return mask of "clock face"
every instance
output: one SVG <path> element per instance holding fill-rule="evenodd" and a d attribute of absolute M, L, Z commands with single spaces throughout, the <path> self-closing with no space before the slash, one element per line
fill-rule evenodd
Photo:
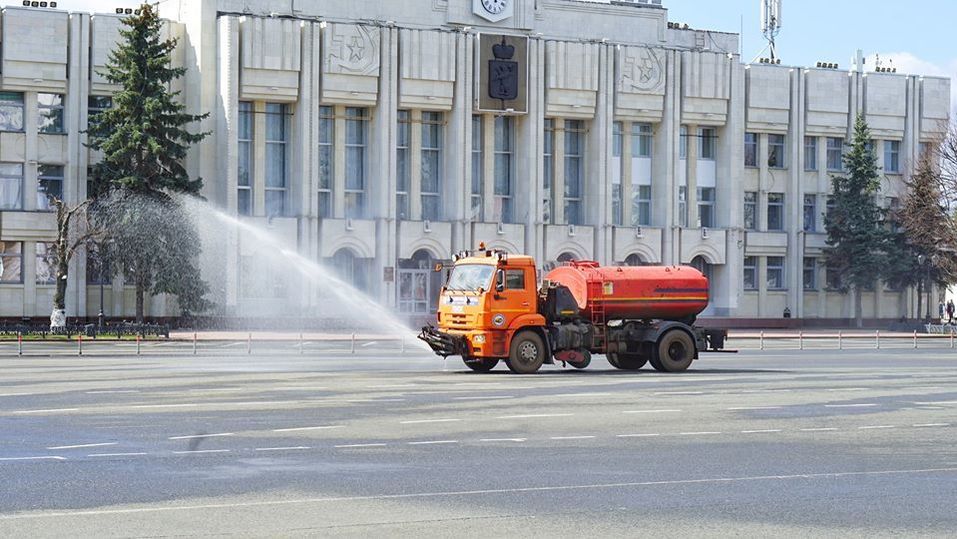
<path fill-rule="evenodd" d="M 496 15 L 500 14 L 507 8 L 509 0 L 482 0 L 482 4 L 486 11 L 491 14 Z"/>

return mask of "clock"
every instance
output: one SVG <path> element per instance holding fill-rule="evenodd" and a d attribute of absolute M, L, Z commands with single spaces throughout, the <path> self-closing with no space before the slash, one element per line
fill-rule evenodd
<path fill-rule="evenodd" d="M 490 14 L 495 15 L 499 15 L 503 13 L 508 6 L 509 0 L 482 0 L 482 5 L 486 11 Z"/>

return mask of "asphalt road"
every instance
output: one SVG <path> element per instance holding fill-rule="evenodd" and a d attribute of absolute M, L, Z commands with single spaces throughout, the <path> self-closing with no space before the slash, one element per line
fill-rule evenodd
<path fill-rule="evenodd" d="M 752 351 L 704 356 L 689 372 L 678 375 L 613 370 L 598 356 L 586 372 L 549 366 L 535 376 L 513 376 L 502 367 L 486 375 L 468 372 L 457 360 L 442 361 L 412 350 L 377 344 L 355 355 L 331 349 L 321 354 L 256 351 L 215 357 L 165 356 L 152 349 L 147 355 L 0 357 L 0 537 L 228 535 L 253 536 L 686 536 L 693 535 L 952 536 L 957 520 L 957 354 L 951 350 Z"/>

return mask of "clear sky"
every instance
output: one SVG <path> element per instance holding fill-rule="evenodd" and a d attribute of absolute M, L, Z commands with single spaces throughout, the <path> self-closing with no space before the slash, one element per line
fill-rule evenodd
<path fill-rule="evenodd" d="M 957 73 L 957 49 L 949 46 L 957 17 L 957 0 L 783 0 L 782 28 L 778 41 L 779 56 L 785 64 L 807 66 L 819 61 L 837 62 L 845 69 L 857 49 L 861 49 L 871 58 L 875 52 L 893 62 L 900 72 L 931 75 L 952 76 Z M 695 28 L 739 33 L 743 27 L 743 60 L 748 63 L 765 46 L 759 30 L 759 0 L 663 0 L 671 21 L 685 23 Z M 111 12 L 117 7 L 135 7 L 141 3 L 137 0 L 59 0 L 59 8 L 68 10 Z M 20 5 L 19 0 L 0 0 L 2 5 Z"/>

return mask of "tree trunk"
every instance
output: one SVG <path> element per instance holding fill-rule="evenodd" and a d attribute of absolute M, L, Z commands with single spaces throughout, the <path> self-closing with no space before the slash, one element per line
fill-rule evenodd
<path fill-rule="evenodd" d="M 915 321 L 919 321 L 922 310 L 923 300 L 923 279 L 918 280 L 917 287 L 917 306 L 915 318 Z"/>
<path fill-rule="evenodd" d="M 136 323 L 142 324 L 144 320 L 144 311 L 145 291 L 146 287 L 144 282 L 140 279 L 137 279 L 136 286 Z"/>
<path fill-rule="evenodd" d="M 855 323 L 855 327 L 859 328 L 863 328 L 863 312 L 862 291 L 860 286 L 855 286 L 853 290 L 854 294 L 854 305 Z"/>
<path fill-rule="evenodd" d="M 68 281 L 69 263 L 65 258 L 64 254 L 58 252 L 57 268 L 55 275 L 55 294 L 53 300 L 53 306 L 54 310 L 61 310 L 65 309 L 65 297 Z"/>

